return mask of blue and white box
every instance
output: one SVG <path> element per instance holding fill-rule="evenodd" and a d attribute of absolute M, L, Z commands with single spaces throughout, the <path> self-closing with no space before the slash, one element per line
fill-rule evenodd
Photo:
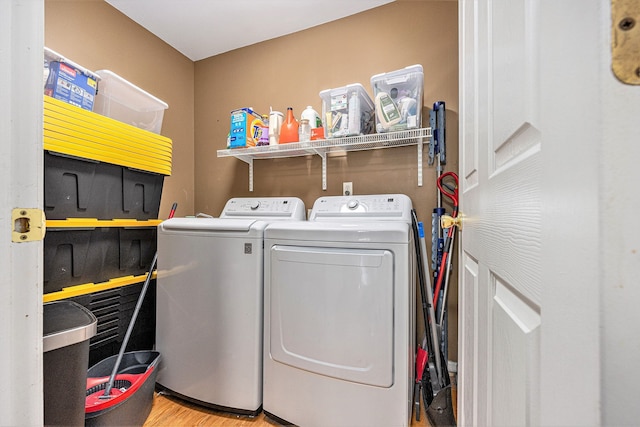
<path fill-rule="evenodd" d="M 99 76 L 45 47 L 44 67 L 46 77 L 44 91 L 45 95 L 58 99 L 89 111 L 93 111 L 94 102 L 97 91 Z"/>

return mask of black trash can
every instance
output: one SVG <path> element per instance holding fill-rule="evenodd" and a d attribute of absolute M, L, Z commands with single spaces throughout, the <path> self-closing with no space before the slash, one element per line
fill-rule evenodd
<path fill-rule="evenodd" d="M 44 414 L 44 425 L 84 426 L 85 416 L 86 385 L 89 355 L 89 340 L 96 334 L 97 326 L 97 319 L 88 309 L 72 301 L 58 301 L 44 304 L 43 321 L 43 352 Z"/>

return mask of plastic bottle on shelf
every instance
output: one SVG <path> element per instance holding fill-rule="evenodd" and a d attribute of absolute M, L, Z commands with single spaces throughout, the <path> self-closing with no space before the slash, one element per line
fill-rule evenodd
<path fill-rule="evenodd" d="M 400 122 L 402 118 L 401 114 L 392 98 L 385 92 L 379 92 L 376 96 L 375 102 L 376 116 L 378 120 L 377 129 L 378 132 L 385 132 L 392 126 Z"/>
<path fill-rule="evenodd" d="M 268 132 L 269 140 L 269 145 L 277 145 L 279 142 L 279 138 L 281 127 L 283 123 L 284 119 L 284 115 L 280 112 L 271 110 L 269 118 Z"/>
<path fill-rule="evenodd" d="M 350 96 L 348 103 L 348 135 L 359 135 L 361 130 L 360 119 L 361 119 L 361 115 L 360 100 L 357 92 L 355 90 Z"/>
<path fill-rule="evenodd" d="M 279 144 L 297 142 L 299 141 L 299 124 L 294 116 L 292 107 L 288 107 L 287 110 L 286 116 L 281 128 L 280 133 Z"/>
<path fill-rule="evenodd" d="M 269 115 L 262 115 L 262 125 L 260 126 L 260 130 L 256 144 L 258 146 L 265 146 L 269 145 Z"/>
<path fill-rule="evenodd" d="M 299 141 L 302 142 L 306 142 L 310 141 L 311 135 L 311 126 L 308 119 L 304 118 L 306 119 L 301 119 L 299 125 Z"/>
<path fill-rule="evenodd" d="M 314 110 L 312 106 L 308 106 L 303 111 L 301 115 L 301 120 L 306 118 L 309 122 L 311 129 L 322 127 L 322 121 L 318 112 Z"/>

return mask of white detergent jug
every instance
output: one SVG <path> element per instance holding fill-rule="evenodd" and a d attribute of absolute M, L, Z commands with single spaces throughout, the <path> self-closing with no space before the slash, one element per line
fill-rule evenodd
<path fill-rule="evenodd" d="M 315 128 L 322 127 L 322 121 L 317 111 L 314 110 L 312 106 L 307 106 L 305 110 L 301 114 L 301 120 L 305 119 L 309 120 L 309 123 L 312 129 Z"/>

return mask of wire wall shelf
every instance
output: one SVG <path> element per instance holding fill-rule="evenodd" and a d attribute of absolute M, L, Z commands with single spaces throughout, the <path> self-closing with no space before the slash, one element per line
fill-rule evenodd
<path fill-rule="evenodd" d="M 418 145 L 418 186 L 422 186 L 422 162 L 423 145 L 432 138 L 431 128 L 416 129 L 339 138 L 317 140 L 306 142 L 289 143 L 276 145 L 218 150 L 217 157 L 234 157 L 249 164 L 249 191 L 253 191 L 253 159 L 269 159 L 319 155 L 322 159 L 322 189 L 327 190 L 327 169 L 326 164 L 327 155 L 343 154 L 350 151 L 358 151 Z"/>

